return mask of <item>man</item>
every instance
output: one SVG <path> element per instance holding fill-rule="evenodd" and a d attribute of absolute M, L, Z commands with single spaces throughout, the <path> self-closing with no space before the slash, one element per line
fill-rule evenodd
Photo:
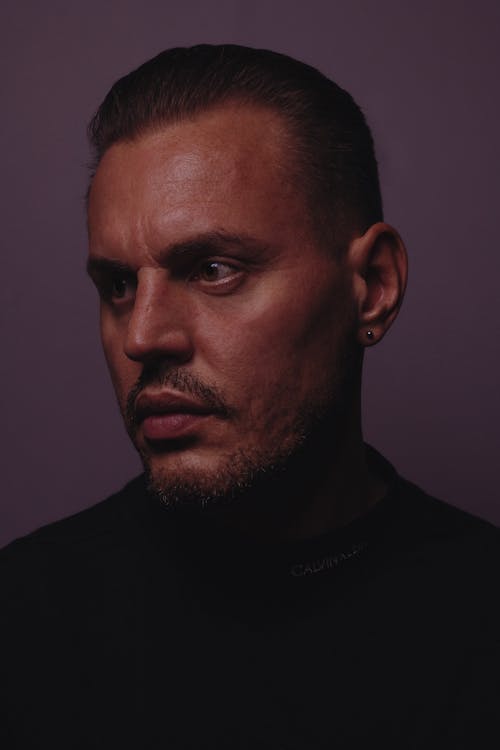
<path fill-rule="evenodd" d="M 406 283 L 406 253 L 398 233 L 383 221 L 373 142 L 363 116 L 349 95 L 314 69 L 278 54 L 228 45 L 204 46 L 166 51 L 113 85 L 89 128 L 96 161 L 88 193 L 89 273 L 100 295 L 102 343 L 126 427 L 144 463 L 145 474 L 96 507 L 41 530 L 7 548 L 3 554 L 6 622 L 4 668 L 7 747 L 136 748 L 192 748 L 475 747 L 498 734 L 498 532 L 493 527 L 431 498 L 405 480 L 361 439 L 360 392 L 363 349 L 379 342 L 397 315 Z"/>

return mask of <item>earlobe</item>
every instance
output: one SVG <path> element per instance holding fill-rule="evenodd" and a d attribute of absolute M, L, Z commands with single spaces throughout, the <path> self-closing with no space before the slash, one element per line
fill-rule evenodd
<path fill-rule="evenodd" d="M 354 289 L 356 297 L 358 313 L 358 341 L 363 346 L 369 346 L 379 342 L 396 318 L 403 299 L 407 278 L 407 253 L 401 238 L 394 228 L 382 221 L 371 226 L 364 235 L 353 240 L 349 249 L 354 279 Z"/>

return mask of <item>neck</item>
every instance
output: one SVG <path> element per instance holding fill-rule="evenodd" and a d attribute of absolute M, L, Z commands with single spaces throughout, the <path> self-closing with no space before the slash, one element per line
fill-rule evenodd
<path fill-rule="evenodd" d="M 341 439 L 332 440 L 330 435 L 322 434 L 300 456 L 294 456 L 289 465 L 271 479 L 267 479 L 251 490 L 241 501 L 215 511 L 217 523 L 234 528 L 245 536 L 266 542 L 312 538 L 346 525 L 368 512 L 385 494 L 387 489 L 384 481 L 370 471 L 366 458 L 366 451 L 359 428 L 343 434 Z"/>

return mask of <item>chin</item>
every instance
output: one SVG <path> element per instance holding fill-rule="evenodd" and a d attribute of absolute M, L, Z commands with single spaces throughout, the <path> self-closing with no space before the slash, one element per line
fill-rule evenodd
<path fill-rule="evenodd" d="M 145 465 L 145 469 L 149 491 L 158 498 L 167 507 L 172 508 L 185 507 L 205 509 L 209 506 L 216 506 L 234 501 L 250 489 L 254 480 L 254 471 L 252 467 L 237 466 L 233 463 L 229 465 L 211 469 L 198 467 L 190 470 L 186 467 L 183 471 L 178 465 L 170 469 L 153 461 Z"/>
<path fill-rule="evenodd" d="M 276 478 L 297 454 L 298 442 L 294 440 L 294 445 L 288 444 L 285 450 L 282 442 L 279 449 L 271 450 L 270 446 L 258 448 L 235 449 L 225 454 L 197 454 L 196 450 L 172 451 L 167 455 L 142 454 L 149 491 L 161 500 L 164 505 L 170 508 L 181 507 L 198 507 L 202 509 L 224 505 L 238 501 L 249 495 L 257 488 L 262 489 Z"/>

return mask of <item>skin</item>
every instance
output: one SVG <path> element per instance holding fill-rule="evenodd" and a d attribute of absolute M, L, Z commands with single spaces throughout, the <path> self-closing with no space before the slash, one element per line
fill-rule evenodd
<path fill-rule="evenodd" d="M 345 523 L 364 512 L 384 494 L 383 482 L 367 472 L 360 425 L 359 384 L 363 347 L 381 339 L 397 313 L 406 283 L 406 254 L 397 233 L 386 224 L 376 224 L 363 234 L 355 232 L 342 261 L 320 243 L 301 188 L 288 166 L 288 134 L 280 116 L 273 111 L 235 104 L 222 107 L 109 147 L 98 166 L 89 195 L 89 271 L 101 295 L 101 331 L 104 350 L 121 411 L 125 416 L 133 395 L 183 394 L 203 401 L 201 388 L 216 395 L 226 412 L 209 414 L 195 421 L 184 440 L 150 441 L 142 423 L 127 426 L 156 490 L 167 496 L 225 496 L 241 486 L 248 501 L 224 510 L 225 522 L 236 524 L 253 535 L 312 536 Z M 260 482 L 258 493 L 251 487 L 264 471 L 274 478 L 271 493 Z M 367 340 L 366 330 L 373 330 L 373 339 Z"/>

